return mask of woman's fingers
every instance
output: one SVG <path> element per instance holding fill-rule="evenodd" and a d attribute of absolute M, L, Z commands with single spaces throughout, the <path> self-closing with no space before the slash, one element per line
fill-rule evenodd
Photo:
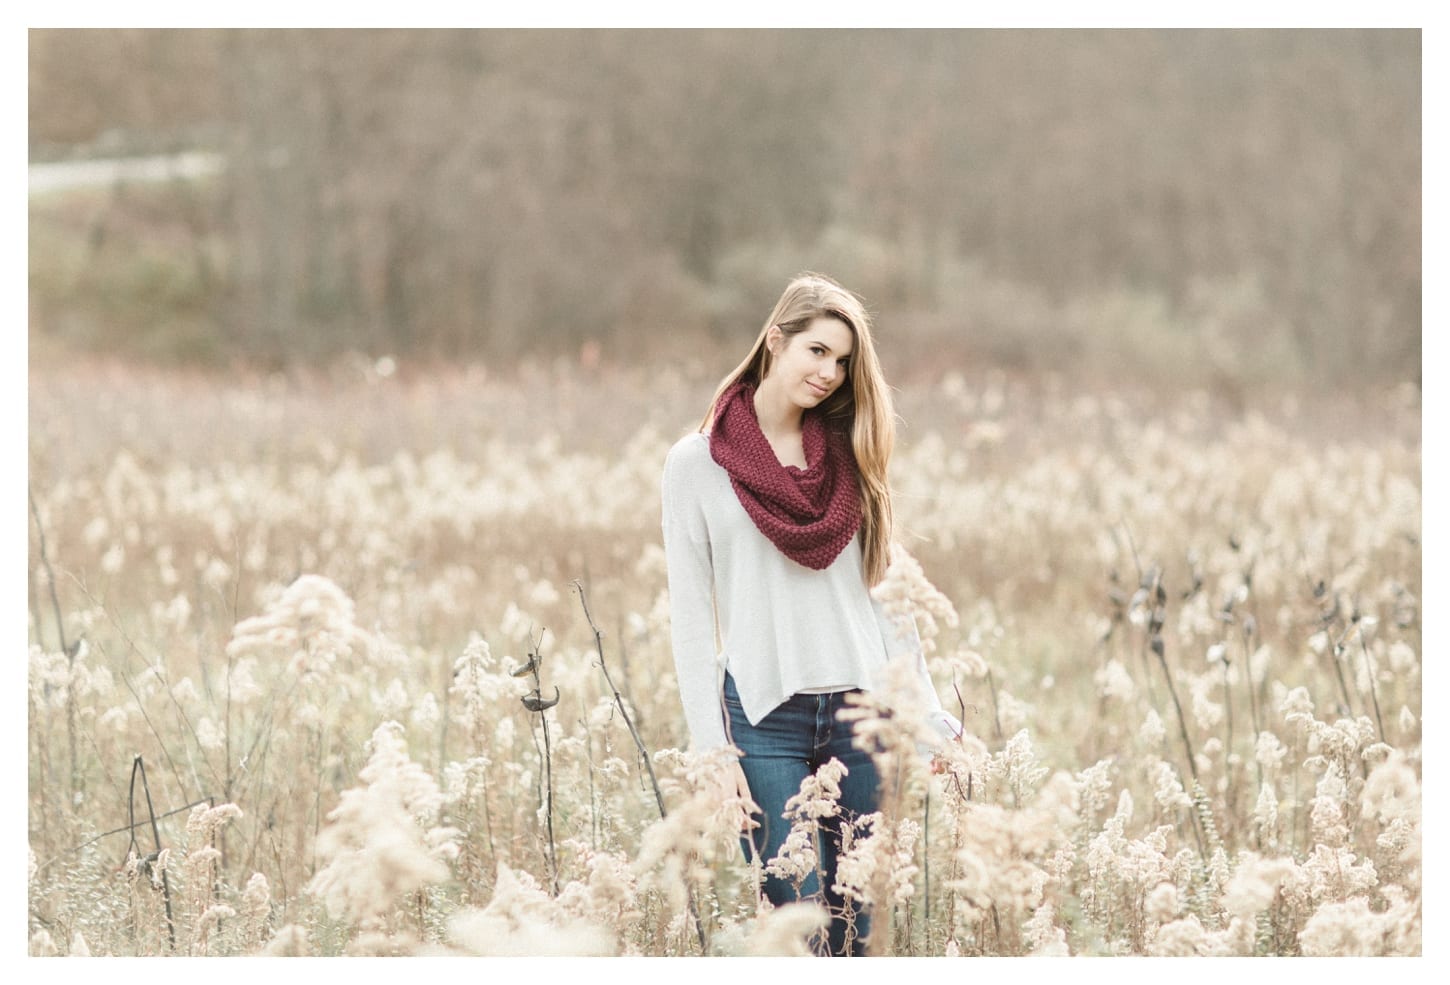
<path fill-rule="evenodd" d="M 744 773 L 738 761 L 727 766 L 723 779 L 727 797 L 733 797 L 740 808 L 739 821 L 739 830 L 746 831 L 759 827 L 759 824 L 752 815 L 760 810 L 752 799 Z"/>

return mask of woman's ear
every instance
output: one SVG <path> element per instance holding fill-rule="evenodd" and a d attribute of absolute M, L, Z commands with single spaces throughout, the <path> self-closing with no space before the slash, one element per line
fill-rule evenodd
<path fill-rule="evenodd" d="M 773 325 L 768 329 L 766 337 L 766 348 L 770 355 L 774 356 L 779 354 L 784 334 L 779 325 Z"/>

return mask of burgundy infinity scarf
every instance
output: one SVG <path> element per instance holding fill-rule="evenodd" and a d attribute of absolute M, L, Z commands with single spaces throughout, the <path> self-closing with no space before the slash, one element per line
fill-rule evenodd
<path fill-rule="evenodd" d="M 781 465 L 759 425 L 753 404 L 754 384 L 741 379 L 721 396 L 708 439 L 712 458 L 726 470 L 739 500 L 759 530 L 784 554 L 804 566 L 818 571 L 827 568 L 854 537 L 862 518 L 854 453 L 847 435 L 828 428 L 819 414 L 808 412 L 803 417 L 803 447 L 807 468 Z"/>

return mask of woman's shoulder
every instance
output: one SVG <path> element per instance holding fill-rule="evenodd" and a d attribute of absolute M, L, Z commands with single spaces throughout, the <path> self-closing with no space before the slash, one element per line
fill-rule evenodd
<path fill-rule="evenodd" d="M 712 486 L 718 479 L 716 473 L 722 470 L 711 455 L 708 435 L 698 432 L 692 432 L 680 438 L 670 449 L 665 459 L 662 480 L 666 488 L 701 490 Z"/>
<path fill-rule="evenodd" d="M 709 448 L 709 437 L 700 431 L 693 431 L 678 439 L 670 449 L 666 457 L 666 468 L 696 467 L 712 460 Z"/>

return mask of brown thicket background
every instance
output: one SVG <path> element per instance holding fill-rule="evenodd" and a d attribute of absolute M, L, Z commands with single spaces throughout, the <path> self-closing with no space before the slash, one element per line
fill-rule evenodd
<path fill-rule="evenodd" d="M 277 365 L 324 362 L 348 353 L 425 361 L 557 357 L 616 360 L 742 350 L 790 274 L 808 268 L 828 271 L 868 298 L 897 364 L 955 363 L 1239 388 L 1271 383 L 1317 388 L 1419 379 L 1421 352 L 1421 48 L 1419 31 L 1273 30 L 405 31 L 36 30 L 29 33 L 31 161 L 206 149 L 226 161 L 215 177 L 32 199 L 30 241 L 32 359 L 98 351 L 171 363 Z"/>

